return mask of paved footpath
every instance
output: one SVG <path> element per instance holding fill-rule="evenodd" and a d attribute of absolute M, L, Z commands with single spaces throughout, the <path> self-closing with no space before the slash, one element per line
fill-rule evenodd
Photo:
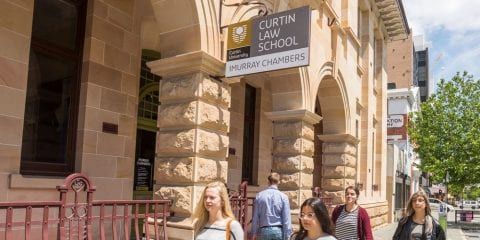
<path fill-rule="evenodd" d="M 391 240 L 394 233 L 396 229 L 398 223 L 394 221 L 394 223 L 389 224 L 379 228 L 379 229 L 374 230 L 373 234 L 375 240 Z M 447 228 L 447 240 L 468 240 L 460 227 L 449 224 Z"/>

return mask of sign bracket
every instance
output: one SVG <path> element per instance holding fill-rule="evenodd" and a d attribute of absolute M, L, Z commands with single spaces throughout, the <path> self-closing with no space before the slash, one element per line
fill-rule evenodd
<path fill-rule="evenodd" d="M 218 0 L 220 1 L 219 12 L 219 28 L 221 32 L 224 28 L 228 27 L 228 25 L 222 26 L 222 6 L 229 7 L 237 7 L 251 5 L 259 5 L 264 9 L 260 9 L 258 13 L 258 16 L 266 16 L 269 14 L 269 10 L 266 4 L 260 1 L 252 1 L 244 0 L 238 3 L 234 3 L 228 4 L 224 1 L 226 0 Z"/>

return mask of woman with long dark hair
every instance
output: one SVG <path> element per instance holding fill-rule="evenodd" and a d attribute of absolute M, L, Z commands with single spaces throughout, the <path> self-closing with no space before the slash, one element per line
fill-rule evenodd
<path fill-rule="evenodd" d="M 329 216 L 328 211 L 324 203 L 318 198 L 310 198 L 305 200 L 301 206 L 300 221 L 300 230 L 292 235 L 291 240 L 336 240 L 336 238 L 332 236 L 333 234 L 332 223 Z"/>

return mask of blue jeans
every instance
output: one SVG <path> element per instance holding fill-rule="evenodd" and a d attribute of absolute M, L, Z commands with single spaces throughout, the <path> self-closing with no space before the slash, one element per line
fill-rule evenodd
<path fill-rule="evenodd" d="M 282 234 L 283 235 L 281 227 L 262 227 L 264 228 L 260 228 L 258 233 L 257 236 L 257 240 L 283 240 Z"/>

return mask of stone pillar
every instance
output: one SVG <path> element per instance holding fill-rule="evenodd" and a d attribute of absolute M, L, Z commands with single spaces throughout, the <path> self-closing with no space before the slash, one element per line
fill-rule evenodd
<path fill-rule="evenodd" d="M 285 111 L 270 112 L 265 114 L 273 121 L 273 154 L 272 170 L 281 174 L 281 180 L 279 187 L 289 198 L 292 215 L 298 215 L 300 205 L 306 199 L 312 196 L 313 178 L 313 172 L 314 166 L 313 162 L 314 144 L 314 129 L 313 125 L 321 120 L 320 116 L 307 110 L 289 110 Z M 297 216 L 291 218 L 295 222 L 299 220 Z"/>
<path fill-rule="evenodd" d="M 359 140 L 350 134 L 334 134 L 330 135 L 317 135 L 323 142 L 322 180 L 322 189 L 324 196 L 333 198 L 333 204 L 339 204 L 343 202 L 344 196 L 344 191 L 347 186 L 354 186 L 356 182 L 357 151 L 357 147 Z"/>
<path fill-rule="evenodd" d="M 198 51 L 170 58 L 154 61 L 146 64 L 151 68 L 152 72 L 162 77 L 159 96 L 160 104 L 158 118 L 158 127 L 155 168 L 155 187 L 157 196 L 169 198 L 173 200 L 172 210 L 178 218 L 186 223 L 195 209 L 198 200 L 206 184 L 212 181 L 226 181 L 228 168 L 226 158 L 229 141 L 227 134 L 229 127 L 230 114 L 228 110 L 230 106 L 230 87 L 226 84 L 211 77 L 222 75 L 224 71 L 224 63 L 202 51 Z"/>

